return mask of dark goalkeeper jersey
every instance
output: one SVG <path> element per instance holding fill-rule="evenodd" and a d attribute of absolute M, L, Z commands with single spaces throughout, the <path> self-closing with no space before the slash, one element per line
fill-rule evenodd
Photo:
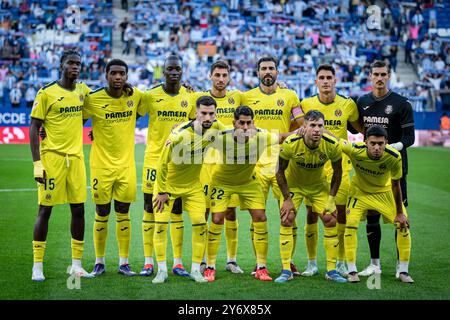
<path fill-rule="evenodd" d="M 407 174 L 407 153 L 406 149 L 413 144 L 415 138 L 413 113 L 411 103 L 404 97 L 390 90 L 383 98 L 378 99 L 374 97 L 372 93 L 365 94 L 357 100 L 357 107 L 365 130 L 375 124 L 383 126 L 387 130 L 388 136 L 388 143 L 403 142 L 403 148 L 400 152 L 402 157 L 403 165 L 403 173 Z"/>

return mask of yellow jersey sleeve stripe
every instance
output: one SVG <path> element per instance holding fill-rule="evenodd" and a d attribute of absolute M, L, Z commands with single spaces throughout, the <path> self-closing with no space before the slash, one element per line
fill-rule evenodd
<path fill-rule="evenodd" d="M 321 137 L 327 142 L 332 143 L 330 144 L 335 144 L 336 142 L 336 141 L 324 135 Z"/>
<path fill-rule="evenodd" d="M 395 156 L 393 157 L 398 158 L 399 156 L 398 154 L 392 151 L 387 148 L 386 147 L 385 151 L 392 156 Z"/>

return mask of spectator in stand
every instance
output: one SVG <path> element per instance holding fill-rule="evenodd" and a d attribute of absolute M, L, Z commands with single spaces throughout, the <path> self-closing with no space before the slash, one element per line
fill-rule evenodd
<path fill-rule="evenodd" d="M 25 95 L 26 106 L 29 108 L 32 108 L 33 104 L 36 94 L 36 90 L 34 86 L 33 85 L 29 85 L 27 89 Z"/>
<path fill-rule="evenodd" d="M 22 93 L 20 89 L 18 84 L 16 84 L 10 92 L 10 94 L 9 92 L 11 104 L 13 108 L 19 108 L 20 106 L 21 101 L 22 97 Z"/>

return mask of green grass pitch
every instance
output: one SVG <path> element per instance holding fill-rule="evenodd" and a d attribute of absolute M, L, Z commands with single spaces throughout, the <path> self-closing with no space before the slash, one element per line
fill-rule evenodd
<path fill-rule="evenodd" d="M 31 282 L 33 228 L 37 212 L 37 191 L 32 175 L 32 163 L 28 145 L 0 145 L 0 271 L 2 269 L 0 299 L 74 299 L 78 300 L 107 299 L 209 299 L 213 300 L 280 299 L 304 300 L 343 299 L 349 300 L 362 299 L 374 300 L 409 299 L 450 299 L 450 283 L 447 277 L 450 264 L 450 238 L 450 181 L 448 172 L 450 161 L 450 149 L 436 148 L 415 148 L 409 150 L 410 171 L 408 176 L 409 188 L 409 214 L 411 223 L 412 245 L 410 272 L 416 282 L 412 285 L 402 284 L 394 278 L 396 257 L 393 225 L 382 225 L 381 257 L 383 270 L 380 289 L 369 290 L 364 277 L 359 284 L 341 284 L 327 282 L 324 278 L 325 263 L 323 246 L 320 233 L 318 260 L 320 275 L 312 278 L 297 278 L 284 284 L 257 281 L 249 274 L 255 262 L 249 238 L 250 215 L 246 212 L 239 212 L 239 237 L 238 260 L 245 273 L 241 275 L 234 275 L 225 271 L 225 245 L 223 236 L 218 258 L 216 279 L 214 283 L 198 284 L 187 279 L 169 275 L 169 281 L 162 285 L 152 285 L 151 279 L 137 276 L 130 278 L 117 274 L 118 254 L 115 236 L 115 218 L 112 214 L 110 219 L 106 261 L 107 274 L 95 279 L 81 279 L 80 289 L 68 290 L 66 269 L 70 263 L 70 214 L 68 205 L 55 206 L 50 220 L 44 269 L 47 280 L 42 283 Z M 134 271 L 139 271 L 143 264 L 143 252 L 141 236 L 141 224 L 143 205 L 142 193 L 138 192 L 137 201 L 131 205 L 132 229 L 132 242 L 130 250 L 130 264 Z M 278 239 L 279 221 L 276 203 L 272 196 L 268 202 L 269 240 L 268 268 L 274 279 L 279 273 L 281 268 Z M 92 270 L 95 259 L 92 236 L 94 205 L 87 193 L 85 247 L 83 265 L 88 271 Z M 297 248 L 294 258 L 298 267 L 303 268 L 306 264 L 306 251 L 303 236 L 305 213 L 303 209 L 298 217 L 299 233 Z M 368 246 L 365 234 L 365 224 L 359 228 L 358 267 L 361 271 L 369 261 Z M 184 264 L 190 269 L 190 225 L 188 215 L 184 214 L 186 222 L 184 252 Z M 140 183 L 144 145 L 138 145 L 136 151 L 138 183 Z M 169 240 L 168 253 L 168 267 L 172 261 Z M 89 147 L 85 147 L 86 164 L 88 168 Z"/>

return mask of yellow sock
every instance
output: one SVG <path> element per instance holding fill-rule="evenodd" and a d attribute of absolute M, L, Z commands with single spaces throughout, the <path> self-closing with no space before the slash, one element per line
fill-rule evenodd
<path fill-rule="evenodd" d="M 34 263 L 39 262 L 43 262 L 46 246 L 46 241 L 32 241 L 33 247 L 33 259 Z"/>
<path fill-rule="evenodd" d="M 292 229 L 292 236 L 293 238 L 292 243 L 292 247 L 291 260 L 293 259 L 296 247 L 297 239 L 297 232 L 298 228 L 297 226 L 296 219 L 294 219 L 294 221 Z"/>
<path fill-rule="evenodd" d="M 257 263 L 259 265 L 266 265 L 267 260 L 268 244 L 268 235 L 267 222 L 253 222 L 254 228 L 254 241 L 253 241 L 256 253 Z"/>
<path fill-rule="evenodd" d="M 238 234 L 238 220 L 232 221 L 225 219 L 225 234 L 226 240 L 227 254 L 227 258 L 228 260 L 233 259 L 235 260 L 237 256 Z"/>
<path fill-rule="evenodd" d="M 317 255 L 318 239 L 318 224 L 316 223 L 314 224 L 305 224 L 305 240 L 307 249 L 308 257 L 309 260 L 315 260 Z"/>
<path fill-rule="evenodd" d="M 397 246 L 399 254 L 399 261 L 404 262 L 409 262 L 410 258 L 411 246 L 411 237 L 409 228 L 406 228 L 400 229 L 400 226 L 397 222 L 397 236 L 396 238 Z"/>
<path fill-rule="evenodd" d="M 80 241 L 72 238 L 71 240 L 72 258 L 72 259 L 81 260 L 83 255 L 84 243 L 84 241 Z"/>
<path fill-rule="evenodd" d="M 347 223 L 344 237 L 345 247 L 346 262 L 349 263 L 355 264 L 356 263 L 356 259 L 357 237 L 357 232 L 358 228 L 356 227 L 350 226 Z"/>
<path fill-rule="evenodd" d="M 182 258 L 182 251 L 184 232 L 184 227 L 183 218 L 182 214 L 178 214 L 170 213 L 170 220 L 171 218 L 170 227 L 170 234 L 172 246 L 173 255 L 173 259 Z"/>
<path fill-rule="evenodd" d="M 170 224 L 166 221 L 157 221 L 159 222 L 155 222 L 155 229 L 153 241 L 156 258 L 157 261 L 160 262 L 166 261 L 167 241 L 167 236 L 168 224 Z"/>
<path fill-rule="evenodd" d="M 221 236 L 223 225 L 212 223 L 211 221 L 208 232 L 207 249 L 207 262 L 208 266 L 215 266 L 218 252 L 220 244 Z"/>
<path fill-rule="evenodd" d="M 324 245 L 326 254 L 327 264 L 327 271 L 330 271 L 336 269 L 336 260 L 338 251 L 338 247 L 339 243 L 337 232 L 337 226 L 329 228 L 325 227 L 324 230 Z"/>
<path fill-rule="evenodd" d="M 143 241 L 144 253 L 144 257 L 148 258 L 153 256 L 153 238 L 155 226 L 155 222 L 154 220 L 155 218 L 153 213 L 149 213 L 144 210 L 142 225 L 142 233 Z"/>
<path fill-rule="evenodd" d="M 99 216 L 96 212 L 95 214 L 95 219 L 93 229 L 93 234 L 95 254 L 96 258 L 104 258 L 105 256 L 106 245 L 106 241 L 108 233 L 108 221 L 109 215 L 105 216 Z"/>
<path fill-rule="evenodd" d="M 200 223 L 194 224 L 193 222 L 192 227 L 192 263 L 196 263 L 200 264 L 204 256 L 206 245 L 207 240 L 206 223 Z"/>
<path fill-rule="evenodd" d="M 280 226 L 280 254 L 282 262 L 282 269 L 286 270 L 290 270 L 290 264 L 292 256 L 293 238 L 293 227 L 290 227 Z"/>
<path fill-rule="evenodd" d="M 128 258 L 129 254 L 129 249 L 131 237 L 131 228 L 130 217 L 129 213 L 116 213 L 116 236 L 118 244 L 119 250 L 119 258 Z"/>
<path fill-rule="evenodd" d="M 338 247 L 338 251 L 337 260 L 340 261 L 345 261 L 345 250 L 344 237 L 346 224 L 337 223 L 337 232 L 339 243 Z"/>

